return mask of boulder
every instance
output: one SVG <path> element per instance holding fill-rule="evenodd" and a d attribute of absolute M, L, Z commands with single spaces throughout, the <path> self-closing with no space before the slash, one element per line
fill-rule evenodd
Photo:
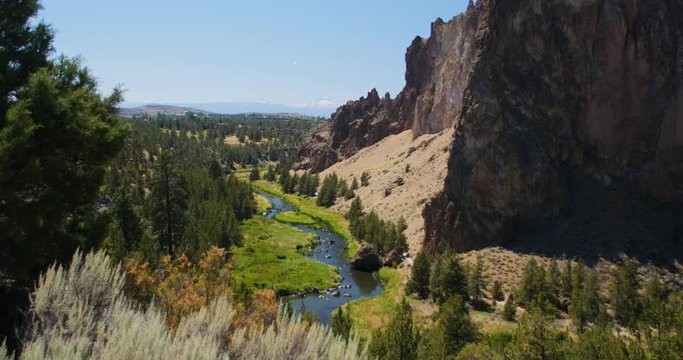
<path fill-rule="evenodd" d="M 394 267 L 401 263 L 403 259 L 402 258 L 401 254 L 397 251 L 396 250 L 392 250 L 384 257 L 383 261 L 383 265 L 385 266 Z"/>
<path fill-rule="evenodd" d="M 382 262 L 374 247 L 370 244 L 363 242 L 360 248 L 352 260 L 351 263 L 352 268 L 361 271 L 369 272 L 373 272 L 379 270 L 382 266 Z"/>

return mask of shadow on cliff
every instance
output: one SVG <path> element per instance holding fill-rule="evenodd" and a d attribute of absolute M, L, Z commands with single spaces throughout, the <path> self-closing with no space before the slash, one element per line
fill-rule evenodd
<path fill-rule="evenodd" d="M 560 215 L 539 219 L 529 219 L 516 221 L 507 227 L 502 238 L 497 241 L 503 247 L 516 252 L 542 255 L 550 257 L 565 257 L 581 259 L 591 266 L 599 259 L 617 260 L 625 254 L 644 264 L 648 263 L 674 270 L 676 261 L 683 261 L 683 212 L 680 205 L 664 203 L 637 195 L 637 190 L 621 184 L 611 184 L 607 186 L 584 176 L 572 176 L 570 189 L 571 199 Z"/>

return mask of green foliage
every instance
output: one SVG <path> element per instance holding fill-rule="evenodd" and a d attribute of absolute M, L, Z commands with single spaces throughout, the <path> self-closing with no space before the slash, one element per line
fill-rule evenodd
<path fill-rule="evenodd" d="M 373 211 L 368 214 L 363 214 L 361 201 L 357 197 L 352 203 L 350 209 L 346 215 L 350 222 L 350 229 L 355 238 L 372 244 L 380 254 L 385 254 L 392 250 L 404 253 L 407 249 L 407 243 L 406 238 L 403 232 L 405 230 L 404 221 L 400 221 L 396 223 L 381 220 L 377 214 Z"/>
<path fill-rule="evenodd" d="M 370 175 L 366 172 L 363 172 L 361 175 L 361 186 L 364 187 L 368 186 L 369 184 Z"/>
<path fill-rule="evenodd" d="M 37 14 L 41 7 L 38 0 L 11 1 L 5 0 L 0 3 L 0 16 L 3 20 L 0 29 L 2 33 L 0 40 L 0 67 L 1 71 L 0 82 L 0 129 L 6 125 L 6 111 L 15 101 L 15 96 L 18 90 L 27 85 L 32 74 L 40 69 L 49 66 L 48 56 L 52 51 L 52 44 L 53 36 L 52 29 L 47 25 L 41 22 L 30 21 Z"/>
<path fill-rule="evenodd" d="M 315 194 L 319 185 L 319 178 L 317 174 L 313 175 L 307 171 L 301 175 L 301 177 L 298 182 L 298 186 L 297 191 L 301 196 L 307 196 L 311 197 L 316 195 Z"/>
<path fill-rule="evenodd" d="M 293 211 L 288 211 L 284 212 L 278 212 L 272 219 L 285 223 L 297 224 L 306 225 L 314 225 L 317 223 L 314 219 L 307 215 Z"/>
<path fill-rule="evenodd" d="M 503 318 L 508 321 L 515 321 L 516 317 L 516 305 L 514 295 L 513 293 L 509 294 L 505 302 L 503 312 Z"/>
<path fill-rule="evenodd" d="M 174 163 L 173 152 L 162 152 L 156 165 L 155 170 L 155 179 L 153 184 L 149 202 L 150 206 L 150 217 L 152 221 L 154 229 L 162 248 L 169 254 L 173 256 L 179 244 L 180 239 L 184 232 L 187 220 L 188 200 L 188 187 L 186 179 L 179 174 Z"/>
<path fill-rule="evenodd" d="M 628 260 L 614 271 L 612 280 L 610 287 L 611 304 L 613 305 L 616 320 L 625 325 L 633 327 L 635 325 L 640 314 L 640 305 L 638 291 L 640 288 L 640 283 L 637 272 L 637 265 L 633 260 Z"/>
<path fill-rule="evenodd" d="M 512 360 L 534 360 L 557 359 L 565 359 L 568 354 L 568 341 L 565 334 L 552 329 L 551 323 L 552 319 L 541 310 L 535 307 L 531 307 L 521 318 L 514 335 L 514 341 L 506 353 L 507 357 Z"/>
<path fill-rule="evenodd" d="M 462 349 L 454 359 L 457 360 L 501 360 L 505 358 L 493 349 L 489 344 L 485 343 L 469 343 Z"/>
<path fill-rule="evenodd" d="M 573 286 L 571 301 L 569 308 L 569 312 L 575 326 L 580 333 L 588 323 L 597 321 L 600 310 L 601 301 L 599 295 L 599 288 L 597 275 L 596 271 L 592 270 L 585 271 L 584 265 L 580 262 L 574 268 L 574 276 L 572 280 Z"/>
<path fill-rule="evenodd" d="M 411 277 L 408 282 L 406 288 L 406 293 L 410 295 L 415 293 L 419 299 L 426 299 L 429 295 L 430 273 L 430 261 L 425 251 L 421 250 L 414 259 L 411 271 Z"/>
<path fill-rule="evenodd" d="M 613 329 L 602 326 L 594 326 L 581 333 L 577 343 L 572 352 L 572 358 L 579 360 L 585 359 L 608 360 L 622 360 L 633 359 L 629 355 L 626 345 L 619 337 L 613 335 Z"/>
<path fill-rule="evenodd" d="M 527 263 L 524 269 L 522 281 L 519 287 L 516 300 L 521 304 L 525 305 L 529 304 L 533 301 L 543 301 L 548 299 L 545 270 L 537 264 L 536 260 L 532 257 Z"/>
<path fill-rule="evenodd" d="M 483 299 L 483 290 L 485 287 L 485 281 L 483 277 L 482 271 L 481 258 L 477 256 L 474 264 L 468 269 L 467 280 L 467 291 L 470 298 L 474 304 L 480 303 Z"/>
<path fill-rule="evenodd" d="M 265 180 L 272 182 L 274 182 L 276 179 L 276 175 L 274 167 L 271 165 L 269 165 L 265 176 Z"/>
<path fill-rule="evenodd" d="M 430 291 L 432 296 L 438 304 L 453 296 L 467 297 L 467 281 L 466 276 L 458 258 L 457 254 L 448 252 L 438 257 L 431 270 L 430 279 Z"/>
<path fill-rule="evenodd" d="M 450 297 L 440 306 L 437 324 L 437 328 L 441 333 L 444 338 L 444 342 L 446 346 L 446 354 L 450 356 L 458 353 L 462 347 L 468 343 L 475 341 L 480 337 L 476 326 L 471 320 L 468 314 L 465 302 L 461 297 L 456 295 Z"/>
<path fill-rule="evenodd" d="M 250 170 L 249 179 L 251 181 L 255 181 L 260 179 L 260 173 L 257 167 L 253 167 L 251 171 Z"/>
<path fill-rule="evenodd" d="M 385 327 L 374 332 L 369 347 L 371 357 L 389 360 L 400 360 L 417 359 L 417 354 L 418 346 L 420 339 L 420 334 L 413 324 L 412 309 L 404 297 L 397 306 L 391 319 Z"/>
<path fill-rule="evenodd" d="M 216 157 L 212 157 L 209 163 L 208 170 L 209 176 L 214 179 L 218 179 L 219 178 L 223 175 L 223 171 L 220 163 Z"/>
<path fill-rule="evenodd" d="M 319 191 L 316 203 L 319 206 L 323 206 L 327 207 L 332 206 L 336 202 L 337 192 L 338 179 L 337 174 L 333 173 L 326 176 L 323 181 Z"/>
<path fill-rule="evenodd" d="M 2 41 L 7 46 L 0 46 L 1 61 L 11 61 L 15 65 L 4 67 L 0 75 L 3 95 L 0 104 L 3 116 L 0 122 L 0 263 L 4 272 L 24 284 L 29 284 L 39 272 L 55 260 L 66 261 L 78 245 L 88 246 L 97 245 L 98 239 L 85 237 L 94 234 L 87 226 L 97 223 L 90 220 L 94 215 L 89 208 L 94 203 L 103 180 L 108 162 L 117 154 L 128 128 L 118 120 L 116 106 L 122 99 L 120 91 L 116 90 L 108 98 L 96 93 L 97 82 L 78 61 L 62 57 L 52 63 L 43 58 L 50 45 L 51 36 L 45 25 L 32 26 L 25 22 L 37 9 L 36 2 L 24 1 L 19 3 L 3 4 L 12 15 L 4 17 Z M 5 30 L 18 36 L 7 43 L 9 34 Z"/>
<path fill-rule="evenodd" d="M 292 227 L 261 217 L 255 217 L 244 222 L 241 226 L 241 231 L 244 237 L 243 247 L 232 247 L 234 261 L 233 270 L 235 283 L 244 283 L 250 287 L 262 289 L 272 289 L 281 295 L 301 293 L 315 288 L 322 289 L 334 286 L 339 277 L 335 267 L 316 261 L 305 256 L 315 240 L 314 236 Z"/>
<path fill-rule="evenodd" d="M 495 280 L 490 291 L 493 299 L 496 301 L 501 301 L 505 300 L 505 296 L 502 289 L 502 285 L 499 280 Z"/>

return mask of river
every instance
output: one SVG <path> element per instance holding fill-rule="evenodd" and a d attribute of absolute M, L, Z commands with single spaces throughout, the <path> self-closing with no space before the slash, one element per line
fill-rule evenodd
<path fill-rule="evenodd" d="M 306 310 L 314 312 L 319 322 L 328 325 L 332 313 L 336 308 L 350 301 L 362 298 L 378 296 L 382 290 L 381 284 L 373 274 L 352 269 L 348 261 L 344 258 L 345 242 L 343 238 L 326 229 L 321 230 L 302 225 L 286 224 L 308 233 L 316 235 L 320 241 L 318 245 L 313 248 L 312 254 L 307 257 L 336 267 L 343 278 L 337 290 L 339 294 L 337 296 L 324 292 L 322 288 L 320 294 L 309 294 L 303 297 L 299 296 L 289 296 L 284 298 L 296 309 L 300 310 L 302 304 L 305 304 Z M 260 191 L 259 194 L 268 200 L 274 206 L 265 214 L 270 220 L 278 212 L 294 210 L 292 206 L 281 198 Z"/>

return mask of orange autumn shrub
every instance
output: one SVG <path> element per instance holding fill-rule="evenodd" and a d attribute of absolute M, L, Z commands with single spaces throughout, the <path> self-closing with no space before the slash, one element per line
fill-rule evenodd
<path fill-rule="evenodd" d="M 257 331 L 265 329 L 276 321 L 279 315 L 278 308 L 278 304 L 276 294 L 273 290 L 267 289 L 262 290 L 257 290 L 253 292 L 250 298 L 250 303 L 247 307 L 243 304 L 239 303 L 235 305 L 235 314 L 232 320 L 227 340 L 230 342 L 230 336 L 235 329 L 241 328 L 245 328 Z"/>
<path fill-rule="evenodd" d="M 171 330 L 175 330 L 182 318 L 200 309 L 214 299 L 223 295 L 229 295 L 229 273 L 226 261 L 226 250 L 222 248 L 212 247 L 204 255 L 197 265 L 183 255 L 173 260 L 170 256 L 162 256 L 156 269 L 151 269 L 150 264 L 129 261 L 126 266 L 126 292 L 140 303 L 148 303 L 152 299 L 166 314 L 167 327 Z"/>

